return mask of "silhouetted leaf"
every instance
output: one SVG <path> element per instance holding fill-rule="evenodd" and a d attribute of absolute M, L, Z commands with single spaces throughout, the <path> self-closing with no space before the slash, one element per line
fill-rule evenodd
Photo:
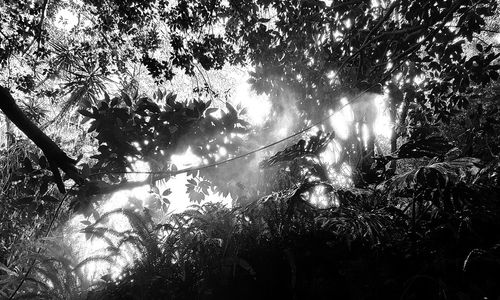
<path fill-rule="evenodd" d="M 92 112 L 89 111 L 85 109 L 79 109 L 78 112 L 79 113 L 84 116 L 88 118 L 95 118 Z"/>
<path fill-rule="evenodd" d="M 17 200 L 17 203 L 21 205 L 27 205 L 32 203 L 35 199 L 34 197 L 30 196 L 28 197 L 23 197 Z"/>
<path fill-rule="evenodd" d="M 124 93 L 122 93 L 122 97 L 127 106 L 130 107 L 132 106 L 132 101 L 130 97 L 129 98 L 128 94 Z"/>
<path fill-rule="evenodd" d="M 58 203 L 61 201 L 59 200 L 58 199 L 54 197 L 49 195 L 46 195 L 41 198 L 44 202 L 54 203 Z"/>
<path fill-rule="evenodd" d="M 24 170 L 26 173 L 30 173 L 34 171 L 31 161 L 28 157 L 25 157 L 23 161 L 23 166 Z"/>
<path fill-rule="evenodd" d="M 42 157 L 41 155 L 38 161 L 39 165 L 42 169 L 47 169 L 48 165 L 48 163 L 46 157 L 42 155 Z"/>

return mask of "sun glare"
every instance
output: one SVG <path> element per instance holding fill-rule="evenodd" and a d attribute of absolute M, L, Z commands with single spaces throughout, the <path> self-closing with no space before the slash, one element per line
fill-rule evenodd
<path fill-rule="evenodd" d="M 334 113 L 330 119 L 330 123 L 334 130 L 337 137 L 341 139 L 346 140 L 349 136 L 349 130 L 352 125 L 353 119 L 354 121 L 353 112 L 351 106 L 347 105 L 346 98 L 341 99 L 341 104 L 345 106 L 341 110 Z M 332 114 L 334 110 L 330 110 L 329 113 Z"/>
<path fill-rule="evenodd" d="M 383 95 L 377 95 L 374 100 L 377 111 L 377 116 L 374 125 L 374 129 L 375 135 L 384 137 L 389 139 L 392 134 L 392 125 L 390 119 L 389 110 L 388 112 L 387 104 L 388 98 Z"/>
<path fill-rule="evenodd" d="M 261 126 L 267 119 L 271 110 L 271 103 L 268 96 L 264 94 L 259 95 L 254 91 L 252 90 L 251 86 L 248 82 L 249 77 L 248 76 L 242 76 L 239 83 L 238 83 L 233 96 L 233 102 L 236 106 L 239 104 L 246 109 L 247 113 L 246 114 L 249 122 L 254 126 Z"/>
<path fill-rule="evenodd" d="M 149 172 L 151 171 L 150 167 L 148 163 L 143 161 L 138 160 L 132 163 L 132 168 L 130 168 L 126 171 L 131 172 L 127 174 L 126 175 L 127 180 L 132 181 L 141 181 L 145 180 L 148 176 L 148 174 L 140 172 Z M 138 172 L 139 173 L 134 173 L 134 172 Z"/>
<path fill-rule="evenodd" d="M 81 215 L 77 215 L 67 224 L 72 231 L 70 239 L 79 261 L 92 257 L 102 256 L 109 252 L 109 242 L 118 243 L 117 239 L 111 235 L 107 236 L 107 241 L 101 238 L 89 238 L 78 230 L 95 221 L 91 216 L 88 220 Z M 140 258 L 140 252 L 132 246 L 126 244 L 121 247 L 119 256 L 112 256 L 111 261 L 97 260 L 89 262 L 81 269 L 87 280 L 92 282 L 105 275 L 110 275 L 113 280 L 119 278 L 124 268 L 133 263 L 135 259 Z M 116 192 L 98 208 L 101 215 L 119 209 L 135 209 L 136 213 L 141 213 L 143 208 L 148 207 L 148 203 L 154 195 L 150 193 L 149 184 L 129 190 L 121 190 Z M 168 209 L 170 213 L 179 213 L 187 209 L 192 204 L 186 191 L 186 181 L 192 177 L 184 173 L 173 177 L 165 184 L 159 186 L 160 190 L 170 189 L 172 193 L 169 196 L 170 205 Z M 108 216 L 104 227 L 121 232 L 132 229 L 127 217 L 118 213 Z M 171 160 L 181 167 L 187 167 L 200 164 L 201 160 L 188 148 L 185 153 L 173 156 Z M 231 208 L 232 198 L 210 193 L 203 202 L 221 202 Z M 149 171 L 149 165 L 138 160 L 134 165 L 134 170 L 141 171 Z"/>
<path fill-rule="evenodd" d="M 271 113 L 271 103 L 267 95 L 257 95 L 252 90 L 247 77 L 242 77 L 236 89 L 231 102 L 234 106 L 239 106 L 246 109 L 248 121 L 255 127 L 262 126 L 270 117 L 274 120 L 275 126 L 272 132 L 273 138 L 282 138 L 289 134 L 289 130 L 297 120 L 296 113 L 292 110 L 287 110 L 280 113 L 275 112 Z M 327 166 L 331 166 L 338 162 L 341 151 L 341 140 L 347 140 L 352 131 L 357 103 L 349 104 L 348 98 L 343 98 L 339 101 L 343 107 L 336 112 L 330 109 L 329 114 L 334 114 L 330 119 L 330 123 L 339 139 L 332 141 L 320 156 L 321 161 Z M 149 184 L 134 189 L 117 191 L 107 200 L 103 203 L 99 209 L 100 214 L 125 208 L 134 209 L 141 214 L 144 208 L 149 208 L 149 202 L 162 201 L 155 193 L 151 193 Z M 77 250 L 78 258 L 82 260 L 89 257 L 109 253 L 109 244 L 118 242 L 111 235 L 107 240 L 100 238 L 90 238 L 85 234 L 77 231 L 96 221 L 92 217 L 85 219 L 81 215 L 76 217 L 69 223 L 76 232 L 71 236 L 71 240 Z M 118 278 L 125 267 L 133 263 L 141 255 L 136 249 L 129 245 L 125 245 L 120 256 L 113 256 L 112 261 L 95 260 L 88 263 L 81 269 L 89 281 L 95 280 L 108 273 L 114 279 Z M 186 184 L 190 179 L 201 180 L 185 173 L 181 173 L 169 178 L 165 183 L 158 185 L 161 194 L 167 189 L 172 192 L 167 196 L 169 204 L 167 214 L 184 212 L 191 204 Z M 377 111 L 377 115 L 374 127 L 375 134 L 390 137 L 391 131 L 391 125 L 386 106 L 387 98 L 382 96 L 369 96 L 366 101 L 374 101 Z M 200 157 L 193 153 L 192 147 L 188 147 L 184 153 L 179 153 L 171 156 L 169 161 L 180 169 L 196 167 L 204 163 Z M 130 181 L 144 181 L 152 167 L 146 162 L 130 158 L 131 167 L 125 177 Z M 333 183 L 343 185 L 350 185 L 351 168 L 344 163 L 339 170 L 331 168 L 328 174 Z M 313 205 L 322 208 L 335 205 L 323 187 L 319 187 L 310 193 L 309 199 Z M 110 229 L 122 232 L 131 229 L 130 223 L 124 215 L 114 214 L 109 216 L 105 225 Z M 231 208 L 233 200 L 230 196 L 223 196 L 210 191 L 201 204 L 208 202 L 220 202 Z M 226 147 L 211 149 L 211 145 L 207 145 L 207 150 L 212 150 L 217 160 L 223 159 L 228 155 Z M 368 132 L 366 125 L 361 127 L 363 139 L 367 140 Z M 322 130 L 326 128 L 316 128 Z"/>
<path fill-rule="evenodd" d="M 345 141 L 349 136 L 354 120 L 354 113 L 351 104 L 347 104 L 348 100 L 344 98 L 341 99 L 342 109 L 334 113 L 331 109 L 328 114 L 334 114 L 330 119 L 330 123 L 334 130 L 337 137 Z M 377 111 L 376 119 L 374 123 L 374 132 L 376 136 L 382 136 L 386 138 L 390 138 L 392 131 L 392 126 L 387 107 L 387 97 L 382 95 L 378 95 L 373 98 Z M 368 135 L 367 129 L 364 125 L 362 129 L 363 138 L 365 141 Z"/>
<path fill-rule="evenodd" d="M 191 147 L 188 147 L 186 151 L 184 153 L 180 154 L 175 154 L 171 156 L 171 162 L 179 168 L 180 167 L 184 168 L 191 167 L 195 167 L 201 164 L 202 163 L 202 159 L 194 154 L 192 151 Z"/>
<path fill-rule="evenodd" d="M 340 144 L 334 139 L 328 144 L 328 145 L 324 152 L 323 151 L 320 155 L 321 162 L 327 166 L 332 165 L 337 162 L 339 158 L 339 154 L 341 150 Z"/>

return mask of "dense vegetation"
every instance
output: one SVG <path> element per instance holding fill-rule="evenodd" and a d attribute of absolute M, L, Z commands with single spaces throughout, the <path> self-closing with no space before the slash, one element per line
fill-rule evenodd
<path fill-rule="evenodd" d="M 500 295 L 500 113 L 498 4 L 496 0 L 463 1 L 373 0 L 293 1 L 253 0 L 208 1 L 116 0 L 0 0 L 0 108 L 3 112 L 0 166 L 0 297 L 8 299 L 268 299 L 497 299 Z M 270 99 L 269 113 L 258 123 L 251 115 L 252 99 L 238 100 L 239 77 L 248 76 L 253 91 Z M 193 205 L 184 211 L 171 211 L 178 195 L 172 191 L 176 178 L 186 178 L 181 184 Z M 380 113 L 375 100 L 380 100 L 388 113 L 391 132 L 386 138 L 375 131 Z M 189 152 L 194 156 L 190 165 L 180 165 L 175 157 Z M 352 115 L 343 132 L 336 123 L 347 111 Z M 96 241 L 104 245 L 101 252 L 81 254 Z M 231 206 L 206 200 L 230 198 Z M 133 189 L 146 187 L 146 192 L 136 197 Z M 99 266 L 98 279 L 90 275 Z"/>

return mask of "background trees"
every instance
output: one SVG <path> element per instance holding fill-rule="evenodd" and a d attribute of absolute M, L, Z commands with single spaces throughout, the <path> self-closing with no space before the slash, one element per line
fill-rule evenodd
<path fill-rule="evenodd" d="M 266 262 L 254 261 L 254 255 L 268 247 L 286 252 L 287 263 L 293 271 L 295 256 L 309 238 L 320 248 L 333 241 L 342 252 L 358 241 L 361 249 L 392 244 L 400 255 L 421 242 L 431 249 L 427 254 L 446 245 L 432 243 L 432 234 L 440 234 L 444 226 L 464 248 L 449 257 L 461 262 L 474 249 L 491 247 L 498 237 L 486 234 L 485 226 L 498 226 L 494 220 L 480 221 L 489 212 L 496 217 L 498 158 L 498 64 L 495 20 L 497 12 L 497 1 L 318 1 L 160 1 L 34 1 L 15 2 L 3 0 L 0 12 L 1 109 L 6 115 L 2 168 L 2 220 L 13 214 L 15 221 L 2 223 L 2 262 L 6 270 L 13 269 L 12 255 L 17 239 L 32 239 L 44 235 L 61 206 L 86 215 L 87 233 L 98 234 L 105 195 L 124 189 L 147 185 L 156 202 L 149 211 L 168 210 L 170 190 L 165 187 L 174 175 L 187 173 L 186 194 L 197 204 L 213 193 L 232 197 L 234 204 L 256 206 L 242 211 L 228 211 L 220 207 L 205 206 L 185 217 L 202 223 L 177 223 L 171 242 L 187 252 L 198 243 L 215 243 L 211 252 L 177 258 L 195 277 L 226 278 L 226 263 L 246 270 L 241 282 L 265 270 Z M 251 102 L 236 105 L 233 98 L 236 85 L 229 75 L 239 67 L 248 69 L 252 88 L 270 98 L 271 111 L 263 124 L 254 124 L 246 111 Z M 384 141 L 374 131 L 379 101 L 383 102 L 392 126 L 390 140 Z M 190 150 L 202 164 L 186 170 L 175 164 L 172 156 Z M 335 124 L 341 110 L 352 115 L 347 133 L 340 133 Z M 130 172 L 137 172 L 137 161 L 149 165 L 143 180 L 132 180 Z M 166 226 L 155 227 L 146 221 L 148 229 L 135 237 L 142 242 Z M 225 262 L 214 267 L 202 258 L 219 254 Z M 478 240 L 460 231 L 478 223 Z M 337 178 L 343 168 L 350 183 L 340 187 Z M 39 147 L 33 147 L 12 125 L 9 118 Z M 21 279 L 6 271 L 13 290 Z M 242 243 L 224 253 L 220 247 L 233 247 L 232 240 L 241 238 Z M 303 275 L 304 292 L 294 291 L 305 297 L 308 293 L 307 275 Z M 248 242 L 257 231 L 259 243 L 252 248 Z M 414 254 L 412 262 L 433 261 L 418 255 Z M 328 161 L 321 156 L 334 150 L 335 159 Z M 24 292 L 39 293 L 36 283 Z M 192 292 L 202 294 L 211 289 L 204 286 Z M 395 239 L 383 240 L 390 232 L 396 232 Z M 60 223 L 71 216 L 65 208 Z M 146 246 L 146 264 L 153 257 Z M 238 249 L 247 249 L 242 262 Z M 18 265 L 20 271 L 26 270 L 28 263 Z M 160 256 L 173 254 L 162 248 Z M 400 232 L 411 232 L 409 241 Z M 234 232 L 223 231 L 230 227 L 239 228 Z M 182 236 L 183 227 L 193 229 Z M 59 19 L 69 15 L 66 25 Z M 404 294 L 412 289 L 395 289 Z M 256 273 L 252 265 L 264 268 Z M 124 241 L 130 236 L 117 234 Z M 181 283 L 171 278 L 174 287 Z M 353 221 L 360 214 L 362 221 Z"/>

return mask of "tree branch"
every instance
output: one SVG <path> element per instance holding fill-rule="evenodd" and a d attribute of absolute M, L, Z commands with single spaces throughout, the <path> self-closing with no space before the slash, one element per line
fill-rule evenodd
<path fill-rule="evenodd" d="M 83 183 L 84 181 L 75 166 L 76 160 L 72 159 L 50 138 L 35 124 L 29 119 L 25 115 L 16 103 L 12 96 L 7 88 L 0 86 L 0 108 L 6 116 L 9 119 L 31 140 L 41 149 L 49 161 L 57 184 L 60 191 L 64 194 L 65 190 L 58 169 L 59 168 L 64 171 L 67 175 L 77 183 Z"/>
<path fill-rule="evenodd" d="M 49 0 L 44 0 L 43 4 L 42 4 L 40 21 L 38 22 L 37 27 L 35 33 L 35 37 L 34 35 L 33 39 L 26 49 L 23 51 L 23 55 L 27 53 L 31 48 L 35 41 L 38 41 L 38 46 L 41 39 L 41 37 L 43 29 L 43 23 L 45 19 L 45 14 L 48 3 Z"/>
<path fill-rule="evenodd" d="M 394 10 L 399 4 L 400 1 L 399 0 L 392 3 L 387 10 L 386 14 L 382 17 L 379 21 L 370 31 L 366 37 L 363 43 L 363 45 L 367 43 L 369 39 L 375 32 L 377 30 L 382 26 L 385 21 L 387 21 L 390 16 Z"/>
<path fill-rule="evenodd" d="M 353 59 L 358 55 L 362 52 L 361 51 L 373 42 L 380 37 L 376 37 L 375 39 L 370 40 L 370 42 L 367 41 L 372 37 L 376 30 L 378 30 L 383 24 L 390 16 L 394 10 L 399 4 L 399 1 L 395 1 L 395 2 L 391 4 L 386 13 L 379 21 L 370 31 L 367 35 L 363 43 L 358 50 L 346 59 L 339 68 L 338 71 L 339 73 L 347 63 Z"/>

